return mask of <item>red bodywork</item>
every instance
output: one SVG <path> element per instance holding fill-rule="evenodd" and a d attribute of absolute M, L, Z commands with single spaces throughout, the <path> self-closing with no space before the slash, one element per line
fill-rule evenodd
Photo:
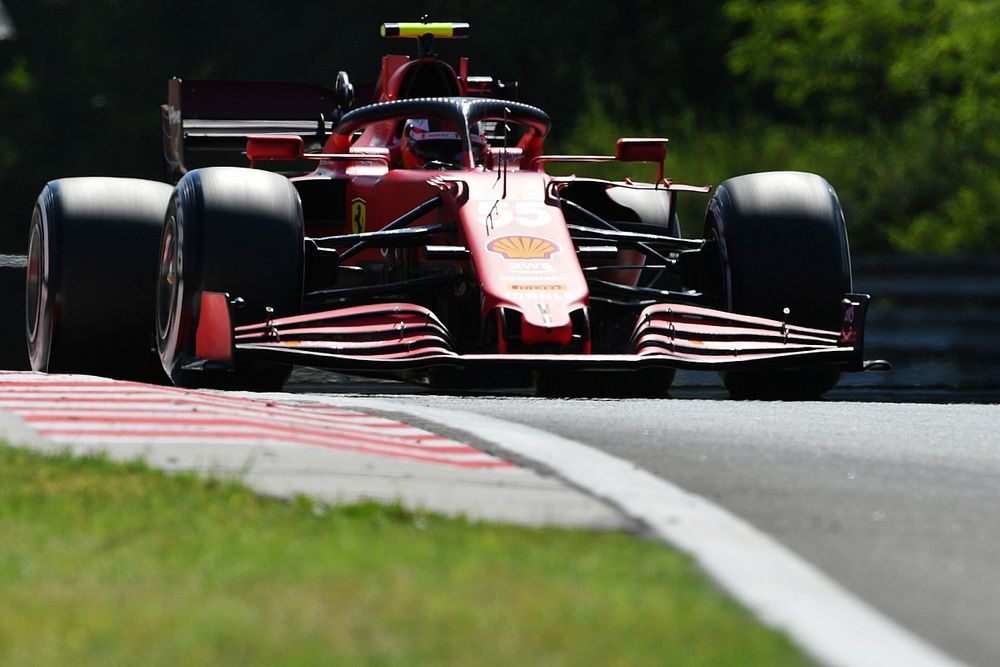
<path fill-rule="evenodd" d="M 569 344 L 573 331 L 570 313 L 587 307 L 588 289 L 560 207 L 549 195 L 550 178 L 537 162 L 532 169 L 522 170 L 519 165 L 541 155 L 543 135 L 527 132 L 520 145 L 509 148 L 510 156 L 517 155 L 517 163 L 493 170 L 489 164 L 475 165 L 470 151 L 460 172 L 447 171 L 410 170 L 399 168 L 400 127 L 405 118 L 399 117 L 332 134 L 323 149 L 326 155 L 345 155 L 371 152 L 390 156 L 387 164 L 374 166 L 364 163 L 318 157 L 320 164 L 314 173 L 296 180 L 349 178 L 345 201 L 350 208 L 359 201 L 365 205 L 365 223 L 363 231 L 373 232 L 443 191 L 449 194 L 449 205 L 415 222 L 426 224 L 458 220 L 458 233 L 439 239 L 440 244 L 466 246 L 482 294 L 481 315 L 486 320 L 501 308 L 513 309 L 522 315 L 522 340 L 527 345 L 543 343 Z M 385 55 L 376 90 L 377 102 L 399 101 L 408 79 L 430 69 L 439 80 L 441 94 L 456 93 L 458 98 L 469 95 L 467 59 L 462 59 L 459 73 L 433 56 L 415 58 Z M 372 249 L 358 256 L 358 260 L 375 259 L 381 251 Z M 347 211 L 348 220 L 356 217 L 351 209 Z M 495 158 L 505 157 L 502 148 Z"/>
<path fill-rule="evenodd" d="M 861 341 L 867 296 L 848 295 L 844 332 L 814 330 L 663 299 L 633 313 L 617 348 L 596 350 L 587 272 L 627 288 L 635 288 L 648 256 L 629 247 L 583 248 L 569 225 L 557 192 L 579 179 L 553 177 L 543 171 L 552 160 L 651 162 L 658 165 L 653 184 L 608 183 L 607 187 L 707 192 L 708 188 L 678 185 L 663 177 L 666 139 L 620 139 L 615 156 L 547 156 L 542 153 L 547 124 L 541 111 L 512 102 L 512 121 L 523 126 L 508 146 L 492 145 L 478 164 L 469 149 L 456 169 L 401 169 L 400 136 L 407 114 L 429 100 L 467 114 L 476 113 L 476 99 L 491 110 L 472 120 L 506 123 L 504 101 L 483 99 L 484 84 L 469 77 L 467 60 L 462 59 L 458 72 L 433 56 L 414 57 L 384 56 L 373 103 L 343 115 L 318 151 L 306 152 L 300 136 L 275 134 L 248 137 L 246 152 L 254 167 L 267 160 L 315 159 L 315 170 L 292 179 L 303 198 L 306 237 L 335 243 L 350 235 L 360 244 L 431 200 L 440 200 L 398 229 L 428 230 L 418 243 L 391 243 L 388 236 L 375 238 L 366 246 L 349 250 L 353 242 L 340 242 L 337 270 L 349 276 L 379 270 L 385 283 L 456 278 L 439 289 L 439 298 L 456 300 L 471 289 L 478 300 L 476 337 L 456 331 L 458 325 L 425 301 L 351 298 L 351 286 L 363 289 L 380 283 L 342 281 L 329 290 L 345 303 L 231 330 L 220 310 L 220 295 L 202 301 L 203 314 L 198 329 L 198 355 L 210 360 L 231 363 L 233 355 L 266 360 L 292 360 L 355 372 L 417 369 L 437 365 L 491 368 L 637 369 L 652 366 L 721 368 L 829 363 L 852 369 L 861 369 Z M 340 193 L 331 199 L 336 210 L 317 213 L 310 197 L 324 189 Z M 697 248 L 697 243 L 677 241 L 676 250 Z M 598 229 L 588 245 L 601 243 Z M 593 260 L 582 253 L 593 249 Z"/>

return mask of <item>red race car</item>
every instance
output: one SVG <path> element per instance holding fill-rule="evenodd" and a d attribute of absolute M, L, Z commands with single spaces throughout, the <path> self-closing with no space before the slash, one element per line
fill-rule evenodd
<path fill-rule="evenodd" d="M 27 287 L 27 338 L 33 369 L 155 380 L 168 376 L 176 385 L 276 390 L 296 363 L 362 375 L 422 380 L 443 388 L 509 382 L 534 382 L 541 394 L 665 395 L 677 368 L 720 370 L 732 395 L 747 397 L 812 397 L 832 388 L 843 371 L 861 371 L 867 295 L 854 294 L 844 216 L 833 188 L 821 176 L 795 172 L 758 173 L 730 178 L 717 187 L 708 204 L 702 239 L 680 238 L 676 197 L 707 194 L 711 188 L 677 184 L 663 175 L 667 139 L 619 138 L 613 155 L 549 155 L 543 149 L 551 121 L 541 109 L 516 101 L 516 85 L 469 75 L 467 58 L 455 69 L 432 54 L 434 38 L 466 37 L 467 23 L 384 23 L 382 36 L 416 38 L 418 56 L 386 55 L 368 104 L 358 105 L 347 74 L 339 73 L 333 90 L 306 84 L 171 80 L 163 110 L 164 149 L 172 184 L 117 178 L 75 178 L 50 181 L 38 199 L 31 223 Z M 656 164 L 654 182 L 613 181 L 546 174 L 549 163 L 613 161 Z M 200 152 L 211 166 L 189 169 L 185 161 Z"/>

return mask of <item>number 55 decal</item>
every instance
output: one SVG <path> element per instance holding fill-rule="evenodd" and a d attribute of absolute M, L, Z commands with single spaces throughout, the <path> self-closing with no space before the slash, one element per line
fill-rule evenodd
<path fill-rule="evenodd" d="M 499 200 L 494 202 L 486 201 L 480 202 L 479 207 L 480 221 L 486 226 L 492 228 L 504 227 L 513 223 L 528 227 L 543 227 L 551 221 L 551 215 L 546 204 L 542 202 L 528 201 L 515 201 Z"/>

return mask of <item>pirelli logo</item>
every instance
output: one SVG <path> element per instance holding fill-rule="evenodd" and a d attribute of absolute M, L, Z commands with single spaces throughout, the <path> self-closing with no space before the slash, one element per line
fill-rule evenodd
<path fill-rule="evenodd" d="M 488 250 L 499 254 L 509 260 L 548 259 L 561 249 L 553 241 L 535 236 L 517 235 L 515 236 L 506 236 L 495 239 L 486 246 Z"/>
<path fill-rule="evenodd" d="M 525 291 L 554 291 L 559 292 L 564 291 L 568 288 L 563 284 L 508 284 L 508 289 L 514 292 Z"/>

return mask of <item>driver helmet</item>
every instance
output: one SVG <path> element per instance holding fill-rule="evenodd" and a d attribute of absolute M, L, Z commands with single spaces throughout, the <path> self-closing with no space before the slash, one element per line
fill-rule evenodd
<path fill-rule="evenodd" d="M 463 148 L 460 134 L 438 120 L 417 118 L 407 120 L 403 130 L 400 149 L 403 166 L 408 169 L 424 168 L 431 163 L 437 163 L 443 167 L 451 166 L 460 167 L 463 163 Z M 470 129 L 470 138 L 472 143 L 474 162 L 481 165 L 483 148 L 485 141 L 482 129 L 478 123 Z"/>

